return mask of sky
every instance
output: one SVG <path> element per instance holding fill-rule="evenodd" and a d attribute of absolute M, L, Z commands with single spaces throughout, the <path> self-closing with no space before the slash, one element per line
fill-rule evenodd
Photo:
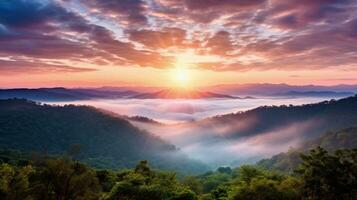
<path fill-rule="evenodd" d="M 118 86 L 128 85 L 135 86 L 195 87 L 221 84 L 244 83 L 285 83 L 297 85 L 312 84 L 324 85 L 345 84 L 357 84 L 357 1 L 349 0 L 161 0 L 0 0 L 0 87 L 50 87 L 54 86 L 77 87 Z"/>

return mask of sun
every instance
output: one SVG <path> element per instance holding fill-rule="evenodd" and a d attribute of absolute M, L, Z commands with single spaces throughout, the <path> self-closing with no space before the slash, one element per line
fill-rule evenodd
<path fill-rule="evenodd" d="M 190 73 L 192 66 L 191 62 L 190 64 L 191 59 L 188 59 L 186 55 L 187 54 L 178 54 L 180 55 L 176 55 L 176 60 L 171 71 L 171 77 L 173 81 L 174 87 L 185 88 L 189 87 L 190 85 L 191 78 L 192 74 Z"/>
<path fill-rule="evenodd" d="M 171 73 L 172 78 L 174 81 L 176 86 L 181 87 L 187 87 L 189 86 L 189 82 L 190 78 L 189 71 L 186 69 L 181 67 L 177 67 L 173 69 Z"/>
<path fill-rule="evenodd" d="M 197 67 L 200 63 L 215 62 L 216 58 L 214 57 L 202 55 L 197 54 L 194 50 L 190 49 L 177 53 L 176 53 L 171 56 L 175 57 L 175 62 L 174 62 L 170 71 L 170 78 L 171 76 L 173 86 L 177 88 L 190 88 L 192 89 L 197 81 L 197 76 L 199 76 L 199 74 L 197 74 Z"/>

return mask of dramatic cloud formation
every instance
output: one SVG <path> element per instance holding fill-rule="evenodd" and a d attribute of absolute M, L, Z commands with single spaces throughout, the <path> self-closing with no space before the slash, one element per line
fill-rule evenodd
<path fill-rule="evenodd" d="M 177 55 L 188 52 L 196 56 L 210 56 L 214 58 L 199 62 L 191 67 L 216 71 L 241 71 L 274 69 L 292 71 L 290 70 L 340 69 L 357 69 L 357 55 L 357 2 L 352 0 L 269 0 L 115 0 L 5 0 L 0 2 L 0 71 L 18 71 L 41 72 L 50 71 L 77 72 L 100 70 L 102 66 L 168 68 L 175 66 Z"/>
<path fill-rule="evenodd" d="M 91 12 L 100 14 L 101 13 L 105 13 L 114 17 L 121 21 L 126 20 L 128 24 L 130 23 L 137 24 L 135 23 L 143 24 L 147 23 L 147 18 L 145 15 L 145 2 L 142 0 L 116 0 L 118 1 L 112 0 L 107 1 L 97 0 L 81 0 L 81 3 L 87 6 L 88 6 L 91 11 Z"/>

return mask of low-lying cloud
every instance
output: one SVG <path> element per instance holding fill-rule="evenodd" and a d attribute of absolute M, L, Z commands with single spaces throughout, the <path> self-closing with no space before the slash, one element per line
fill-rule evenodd
<path fill-rule="evenodd" d="M 200 160 L 210 165 L 215 167 L 223 165 L 230 165 L 235 166 L 244 163 L 252 163 L 262 158 L 268 157 L 287 150 L 292 147 L 297 147 L 305 138 L 310 129 L 312 129 L 320 122 L 317 120 L 307 120 L 307 121 L 292 123 L 280 126 L 272 130 L 257 132 L 250 136 L 238 137 L 226 137 L 234 129 L 236 129 L 236 133 L 243 130 L 233 124 L 232 126 L 216 124 L 213 130 L 210 125 L 206 127 L 193 123 L 189 123 L 161 126 L 151 125 L 145 125 L 141 123 L 134 123 L 135 125 L 147 130 L 168 141 L 176 145 L 186 154 L 195 159 Z"/>
<path fill-rule="evenodd" d="M 205 118 L 208 116 L 212 116 L 246 110 L 264 105 L 270 105 L 293 104 L 297 105 L 307 103 L 320 102 L 324 98 L 260 98 L 262 99 L 214 100 L 170 100 L 148 99 L 127 99 L 87 101 L 68 102 L 60 104 L 74 103 L 75 104 L 90 105 L 110 111 L 122 115 L 127 115 L 131 116 L 138 115 L 144 116 L 167 123 L 162 125 L 132 121 L 134 125 L 151 133 L 173 144 L 193 159 L 200 160 L 215 167 L 222 165 L 230 165 L 235 166 L 244 163 L 252 163 L 262 158 L 268 157 L 287 150 L 291 147 L 295 147 L 308 137 L 312 130 L 316 130 L 320 123 L 319 119 L 303 119 L 295 121 L 287 121 L 268 126 L 253 116 L 238 120 L 234 118 L 224 117 L 224 119 L 216 118 Z M 255 129 L 259 124 L 260 128 Z"/>
<path fill-rule="evenodd" d="M 122 115 L 134 116 L 138 115 L 143 116 L 166 123 L 170 123 L 185 122 L 195 120 L 200 120 L 209 117 L 218 115 L 243 111 L 257 107 L 267 105 L 276 105 L 289 104 L 298 105 L 308 103 L 317 103 L 326 99 L 322 97 L 313 97 L 309 98 L 306 97 L 302 98 L 268 98 L 246 99 L 196 99 L 192 100 L 178 99 L 173 100 L 167 99 L 133 99 L 97 100 L 83 101 L 61 102 L 56 103 L 62 105 L 66 104 L 91 105 L 100 108 Z"/>

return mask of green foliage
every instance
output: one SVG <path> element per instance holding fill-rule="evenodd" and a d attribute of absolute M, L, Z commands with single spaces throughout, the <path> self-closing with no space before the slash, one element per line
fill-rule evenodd
<path fill-rule="evenodd" d="M 7 147 L 13 147 L 23 151 L 16 151 L 4 150 L 0 151 L 0 200 L 11 200 L 154 200 L 296 200 L 301 199 L 322 200 L 353 200 L 357 195 L 357 163 L 357 150 L 339 150 L 330 155 L 324 148 L 319 147 L 300 157 L 299 151 L 292 150 L 285 154 L 278 155 L 272 159 L 259 162 L 257 166 L 246 165 L 235 169 L 228 167 L 220 167 L 215 171 L 208 172 L 201 175 L 184 177 L 179 181 L 175 173 L 168 171 L 157 171 L 156 167 L 165 168 L 174 164 L 176 169 L 187 169 L 195 171 L 201 170 L 189 160 L 171 153 L 168 158 L 157 152 L 177 152 L 175 148 L 150 135 L 135 128 L 126 121 L 89 107 L 73 106 L 60 107 L 41 105 L 23 100 L 9 100 L 0 103 L 0 146 Z M 320 144 L 330 150 L 345 146 L 352 149 L 356 144 L 356 127 L 336 132 L 330 132 L 322 137 L 308 143 L 307 147 L 312 148 Z M 95 169 L 73 159 L 81 160 L 96 166 L 115 168 L 131 167 L 131 169 L 116 171 L 109 169 Z M 301 162 L 296 174 L 275 172 L 270 169 L 280 169 L 290 172 Z M 35 154 L 31 155 L 22 153 L 34 150 L 42 150 L 46 153 L 41 156 Z M 55 158 L 54 155 L 67 152 L 63 158 Z M 153 164 L 154 168 L 150 166 L 146 158 Z M 138 163 L 135 167 L 134 162 Z"/>
<path fill-rule="evenodd" d="M 187 176 L 183 178 L 182 183 L 183 184 L 189 188 L 197 194 L 202 194 L 203 192 L 203 187 L 202 183 L 197 177 L 193 176 Z"/>
<path fill-rule="evenodd" d="M 247 165 L 243 165 L 245 166 L 241 166 L 238 170 L 239 180 L 243 181 L 249 184 L 253 178 L 260 177 L 266 174 L 260 169 L 256 167 Z"/>
<path fill-rule="evenodd" d="M 307 199 L 323 199 L 327 200 L 338 199 L 355 199 L 357 192 L 357 150 L 338 150 L 331 156 L 324 148 L 319 147 L 310 151 L 310 154 L 301 156 L 303 161 L 297 172 L 302 175 L 303 188 L 302 193 Z"/>
<path fill-rule="evenodd" d="M 112 189 L 116 182 L 117 176 L 118 175 L 114 172 L 110 170 L 100 170 L 96 171 L 96 178 L 97 178 L 99 183 L 102 187 L 103 192 L 108 192 Z"/>
<path fill-rule="evenodd" d="M 217 170 L 217 172 L 229 174 L 232 174 L 233 172 L 231 168 L 229 167 L 219 167 Z"/>
<path fill-rule="evenodd" d="M 303 153 L 308 153 L 310 149 L 316 148 L 316 147 L 320 146 L 325 149 L 329 151 L 334 151 L 338 149 L 352 149 L 357 148 L 357 127 L 351 127 L 349 128 L 345 128 L 341 130 L 337 131 L 331 131 L 327 132 L 323 135 L 313 140 L 310 140 L 303 143 L 300 148 L 295 149 L 291 149 L 285 153 L 281 153 L 272 157 L 268 159 L 263 159 L 258 162 L 257 161 L 257 165 L 261 166 L 267 169 L 272 169 L 292 173 L 299 165 L 302 161 L 300 154 Z"/>
<path fill-rule="evenodd" d="M 253 136 L 264 132 L 268 132 L 272 130 L 280 130 L 293 124 L 301 124 L 309 123 L 309 126 L 304 128 L 304 131 L 300 131 L 300 136 L 311 139 L 329 130 L 336 130 L 348 127 L 355 126 L 357 121 L 357 95 L 337 100 L 333 100 L 317 103 L 294 106 L 288 106 L 284 105 L 278 106 L 262 106 L 251 110 L 218 116 L 206 119 L 207 125 L 213 128 L 217 125 L 221 126 L 226 125 L 231 127 L 233 122 L 238 125 L 245 125 L 245 129 L 234 129 L 230 130 L 230 138 L 236 137 L 237 138 Z"/>
<path fill-rule="evenodd" d="M 176 174 L 170 172 L 166 172 L 152 171 L 148 165 L 147 161 L 141 161 L 134 170 L 125 171 L 118 174 L 118 179 L 112 190 L 106 195 L 104 199 L 109 200 L 153 200 L 151 199 L 160 200 L 194 200 L 198 198 L 195 193 L 183 185 L 179 183 L 176 177 Z"/>
<path fill-rule="evenodd" d="M 6 163 L 17 166 L 24 166 L 28 164 L 29 157 L 30 156 L 26 154 L 19 151 L 6 149 L 7 150 L 0 150 L 0 164 L 2 163 Z"/>
<path fill-rule="evenodd" d="M 268 200 L 278 200 L 299 199 L 299 192 L 294 188 L 289 187 L 292 186 L 296 186 L 293 184 L 299 182 L 292 177 L 291 177 L 274 172 L 264 170 L 260 168 L 253 166 L 243 166 L 238 169 L 238 176 L 234 181 L 232 185 L 233 189 L 229 196 L 229 199 L 238 200 L 244 199 L 249 200 L 261 199 Z"/>
<path fill-rule="evenodd" d="M 219 200 L 224 200 L 228 198 L 228 192 L 229 188 L 221 185 L 219 186 L 213 190 L 211 192 L 211 196 L 214 198 L 212 199 Z"/>
<path fill-rule="evenodd" d="M 140 200 L 263 200 L 294 200 L 305 199 L 318 200 L 322 199 L 331 200 L 339 199 L 344 200 L 352 200 L 356 195 L 356 170 L 357 150 L 338 150 L 335 154 L 331 155 L 325 150 L 321 148 L 316 148 L 307 155 L 302 155 L 302 164 L 298 171 L 299 176 L 293 176 L 263 169 L 258 166 L 245 165 L 235 169 L 224 167 L 219 168 L 214 172 L 210 172 L 197 176 L 191 176 L 183 177 L 180 182 L 175 173 L 153 170 L 149 165 L 148 161 L 140 161 L 135 168 L 118 171 L 106 170 L 95 170 L 83 164 L 68 158 L 38 158 L 32 161 L 28 161 L 26 166 L 20 166 L 4 163 L 0 165 L 0 198 L 6 200 L 16 200 L 20 199 L 31 200 Z"/>
<path fill-rule="evenodd" d="M 232 174 L 223 173 L 219 172 L 215 171 L 217 172 L 209 172 L 198 177 L 202 184 L 204 194 L 211 191 L 215 189 L 221 184 L 225 183 L 231 180 L 232 178 Z"/>
<path fill-rule="evenodd" d="M 278 200 L 299 199 L 299 194 L 292 191 L 291 192 L 292 188 L 288 188 L 288 190 L 285 189 L 287 189 L 283 182 L 281 182 L 263 177 L 265 178 L 256 178 L 252 179 L 250 183 L 245 183 L 245 181 L 242 185 L 238 186 L 231 198 L 231 199 L 238 200 L 254 200 L 258 199 L 271 200 Z"/>
<path fill-rule="evenodd" d="M 100 186 L 93 170 L 82 164 L 65 159 L 47 159 L 38 164 L 21 167 L 11 166 L 7 164 L 2 164 L 0 167 L 0 196 L 6 200 L 32 199 L 45 200 L 68 200 L 72 199 L 79 200 L 92 200 L 99 199 L 100 191 Z"/>
<path fill-rule="evenodd" d="M 32 178 L 33 184 L 35 187 L 33 188 L 34 192 L 34 198 L 39 199 L 45 197 L 45 199 L 87 199 L 98 199 L 98 196 L 100 189 L 96 176 L 95 171 L 89 168 L 85 165 L 77 162 L 66 159 L 48 159 L 38 164 L 38 169 L 36 173 Z"/>
<path fill-rule="evenodd" d="M 37 152 L 41 152 L 48 155 L 63 155 L 65 152 L 70 157 L 89 164 L 94 167 L 99 168 L 109 168 L 113 169 L 133 167 L 141 160 L 149 160 L 155 168 L 175 170 L 184 173 L 199 173 L 207 169 L 205 165 L 197 161 L 192 160 L 177 150 L 175 146 L 169 144 L 147 132 L 140 130 L 127 121 L 127 120 L 95 108 L 87 106 L 77 106 L 71 105 L 59 106 L 41 105 L 37 103 L 20 99 L 11 99 L 9 100 L 0 100 L 0 149 L 11 149 L 29 153 L 33 151 Z M 0 161 L 8 163 L 8 158 L 0 153 Z M 19 152 L 18 158 L 16 162 L 20 162 L 21 156 Z M 176 165 L 177 162 L 182 163 L 182 165 Z"/>
<path fill-rule="evenodd" d="M 9 200 L 26 199 L 30 199 L 30 188 L 29 177 L 34 171 L 32 167 L 30 166 L 19 168 L 14 167 L 7 164 L 1 164 L 0 167 L 0 197 L 2 197 L 2 199 Z"/>
<path fill-rule="evenodd" d="M 180 191 L 173 196 L 170 200 L 197 200 L 198 198 L 196 194 L 192 191 L 187 189 L 183 189 L 185 190 Z"/>

